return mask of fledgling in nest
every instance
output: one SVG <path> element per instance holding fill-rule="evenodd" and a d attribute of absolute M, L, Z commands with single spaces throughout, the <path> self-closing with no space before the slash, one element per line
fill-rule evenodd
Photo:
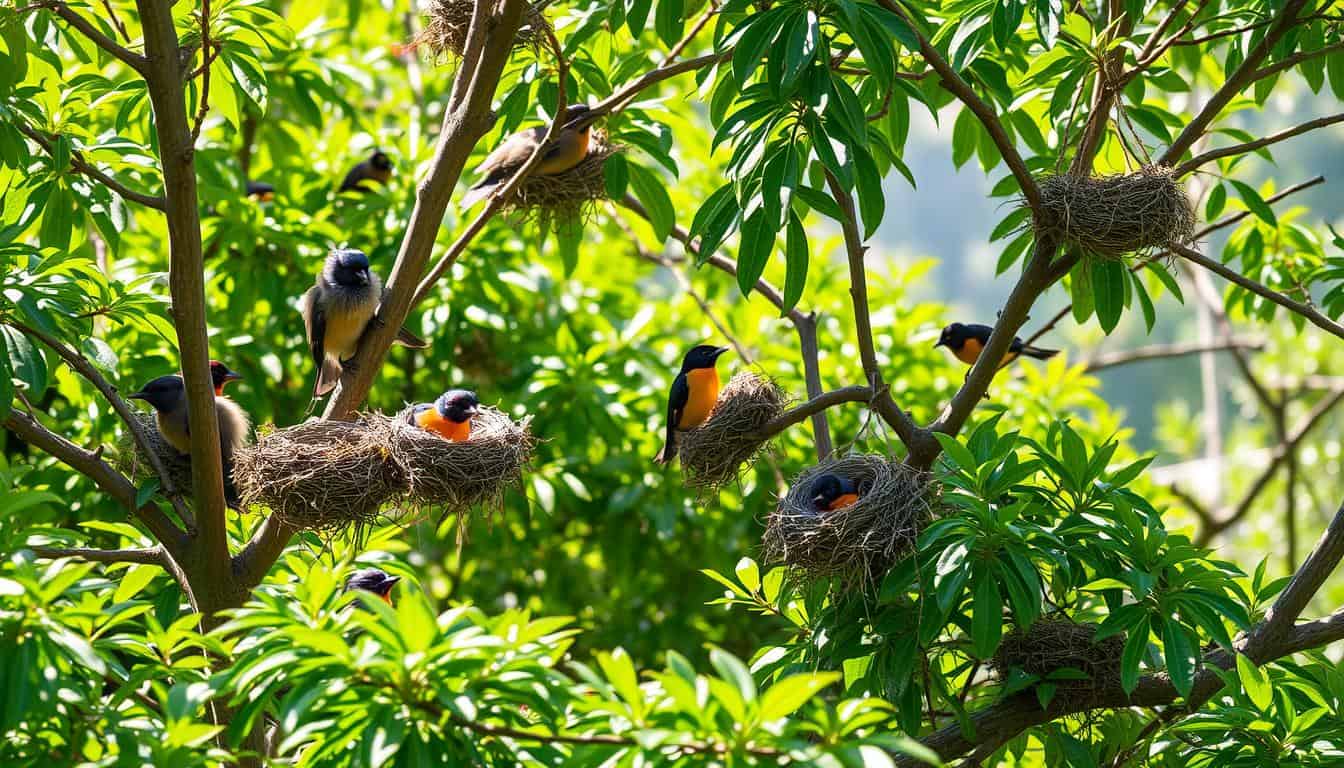
<path fill-rule="evenodd" d="M 1006 681 L 1012 669 L 1018 669 L 1056 686 L 1055 697 L 1077 703 L 1085 703 L 1103 692 L 1120 689 L 1120 670 L 1125 640 L 1125 634 L 1112 635 L 1094 643 L 1097 624 L 1077 623 L 1064 616 L 1049 616 L 1036 620 L 1027 631 L 1016 627 L 1004 636 L 989 665 Z M 1056 678 L 1045 680 L 1050 674 L 1067 669 L 1076 670 L 1086 675 L 1085 679 Z"/>
<path fill-rule="evenodd" d="M 1044 215 L 1035 223 L 1037 238 L 1048 234 L 1098 257 L 1119 258 L 1129 255 L 1149 255 L 1172 244 L 1187 244 L 1193 236 L 1196 220 L 1190 201 L 1169 167 L 1148 166 L 1134 173 L 1101 177 L 1058 175 L 1045 177 L 1038 182 Z"/>
<path fill-rule="evenodd" d="M 397 501 L 409 490 L 409 474 L 401 458 L 390 449 L 388 432 L 371 416 L 352 422 L 316 420 L 262 434 L 254 445 L 241 450 L 235 457 L 234 478 L 245 506 L 259 505 L 269 508 L 285 522 L 302 529 L 337 533 L 353 526 L 357 530 L 381 520 L 384 506 Z"/>
<path fill-rule="evenodd" d="M 771 562 L 782 562 L 813 578 L 837 576 L 873 586 L 894 563 L 914 550 L 917 536 L 931 518 L 939 490 L 931 474 L 879 454 L 851 454 L 841 458 L 830 458 L 800 473 L 768 519 L 763 541 L 764 557 Z M 825 475 L 834 475 L 854 484 L 858 498 L 846 506 L 832 510 L 820 509 L 815 499 L 814 481 Z"/>
<path fill-rule="evenodd" d="M 756 457 L 768 441 L 762 440 L 755 434 L 769 422 L 783 413 L 788 405 L 788 397 L 773 381 L 752 371 L 739 371 L 722 390 L 710 416 L 700 427 L 681 433 L 678 438 L 678 452 L 687 487 L 705 490 L 716 490 L 738 479 L 742 467 Z"/>

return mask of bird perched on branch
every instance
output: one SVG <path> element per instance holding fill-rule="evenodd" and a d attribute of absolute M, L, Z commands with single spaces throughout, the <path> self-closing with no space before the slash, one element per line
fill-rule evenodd
<path fill-rule="evenodd" d="M 993 330 L 990 326 L 979 324 L 966 324 L 954 322 L 944 328 L 935 347 L 942 346 L 949 348 L 958 359 L 968 365 L 973 365 L 986 345 Z M 1015 337 L 1001 363 L 1006 364 L 1023 355 L 1037 359 L 1046 360 L 1058 354 L 1059 350 L 1046 349 L 1024 344 L 1020 338 Z"/>
<path fill-rule="evenodd" d="M 246 182 L 246 195 L 261 202 L 269 202 L 273 200 L 275 195 L 275 189 L 272 184 L 250 180 Z"/>
<path fill-rule="evenodd" d="M 167 443 L 183 455 L 191 455 L 191 445 L 188 402 L 184 379 L 176 373 L 153 379 L 128 398 L 144 400 L 154 408 L 157 429 Z M 240 500 L 233 482 L 233 456 L 245 444 L 249 428 L 248 415 L 228 397 L 216 396 L 215 409 L 219 433 L 225 497 L 230 507 L 239 508 Z M 217 391 L 222 390 L 222 384 L 216 384 Z"/>
<path fill-rule="evenodd" d="M 391 179 L 393 167 L 390 157 L 380 150 L 375 149 L 369 157 L 352 168 L 344 178 L 337 192 L 355 191 L 365 193 L 373 190 L 363 182 L 372 181 L 382 184 L 388 183 Z"/>
<path fill-rule="evenodd" d="M 810 490 L 811 500 L 819 512 L 839 510 L 852 505 L 858 501 L 859 497 L 857 486 L 853 480 L 830 473 L 819 475 L 814 481 Z"/>
<path fill-rule="evenodd" d="M 510 135 L 475 169 L 480 180 L 469 189 L 460 204 L 461 209 L 466 210 L 504 185 L 526 162 L 545 137 L 550 126 L 542 125 Z M 534 173 L 541 175 L 555 175 L 571 169 L 587 157 L 591 124 L 598 118 L 586 105 L 570 105 L 565 110 L 565 124 L 544 151 Z"/>
<path fill-rule="evenodd" d="M 313 287 L 306 292 L 299 302 L 313 359 L 319 368 L 313 392 L 313 398 L 322 397 L 334 389 L 342 373 L 357 350 L 359 341 L 381 302 L 383 292 L 381 280 L 371 271 L 368 258 L 363 252 L 353 249 L 334 249 L 329 253 Z M 426 343 L 403 328 L 398 331 L 396 342 L 415 348 L 425 347 Z"/>
<path fill-rule="evenodd" d="M 680 371 L 673 381 L 668 398 L 668 417 L 664 447 L 655 458 L 656 463 L 665 464 L 677 455 L 676 433 L 696 428 L 706 421 L 717 402 L 720 386 L 716 365 L 717 359 L 730 348 L 710 345 L 697 345 L 686 354 Z"/>
<path fill-rule="evenodd" d="M 407 422 L 454 442 L 463 442 L 469 439 L 471 431 L 471 418 L 479 412 L 479 402 L 475 393 L 467 390 L 455 389 L 446 392 L 432 403 L 423 403 L 415 405 L 404 417 Z"/>
<path fill-rule="evenodd" d="M 347 579 L 345 587 L 346 592 L 357 590 L 369 592 L 379 597 L 389 605 L 393 605 L 391 593 L 396 584 L 400 582 L 401 577 L 391 575 L 377 568 L 369 568 L 354 573 Z"/>

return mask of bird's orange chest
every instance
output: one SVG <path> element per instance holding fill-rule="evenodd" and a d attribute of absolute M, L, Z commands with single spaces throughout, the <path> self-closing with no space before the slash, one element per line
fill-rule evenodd
<path fill-rule="evenodd" d="M 553 156 L 539 164 L 538 173 L 545 175 L 551 175 L 561 173 L 575 166 L 585 158 L 588 150 L 590 139 L 590 129 L 585 128 L 582 132 L 572 132 L 568 135 L 560 137 L 556 143 L 556 151 Z"/>
<path fill-rule="evenodd" d="M 455 442 L 463 442 L 469 439 L 471 426 L 470 420 L 462 422 L 454 422 L 445 418 L 433 407 L 417 414 L 416 419 L 417 425 L 423 429 L 437 434 L 447 440 Z"/>
<path fill-rule="evenodd" d="M 847 493 L 839 496 L 830 503 L 827 507 L 828 511 L 832 511 L 842 509 L 850 506 L 857 502 L 858 498 L 858 494 L 854 493 Z"/>
<path fill-rule="evenodd" d="M 966 338 L 959 349 L 954 350 L 954 353 L 959 360 L 969 365 L 974 364 L 977 360 L 984 346 L 978 338 Z"/>
<path fill-rule="evenodd" d="M 720 380 L 716 368 L 693 369 L 686 373 L 689 394 L 677 426 L 683 430 L 699 427 L 709 416 L 717 401 L 720 387 Z"/>

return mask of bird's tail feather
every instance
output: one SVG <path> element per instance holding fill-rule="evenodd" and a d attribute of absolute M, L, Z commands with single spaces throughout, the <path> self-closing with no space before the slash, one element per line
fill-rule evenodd
<path fill-rule="evenodd" d="M 428 346 L 427 342 L 420 338 L 403 327 L 399 330 L 395 341 L 403 346 L 416 349 L 426 348 Z"/>
<path fill-rule="evenodd" d="M 480 201 L 492 194 L 498 188 L 498 183 L 487 179 L 469 189 L 460 202 L 459 207 L 462 210 L 467 210 Z"/>
<path fill-rule="evenodd" d="M 1046 360 L 1051 358 L 1058 354 L 1060 350 L 1052 349 L 1047 349 L 1031 346 L 1025 346 L 1022 350 L 1021 354 L 1040 360 Z"/>
<path fill-rule="evenodd" d="M 335 388 L 342 374 L 342 368 L 338 362 L 329 357 L 324 359 L 323 363 L 320 369 L 313 393 L 313 399 L 325 396 Z"/>
<path fill-rule="evenodd" d="M 664 446 L 653 459 L 658 465 L 664 465 L 668 463 L 677 456 L 678 448 L 675 438 L 674 433 L 669 432 Z"/>

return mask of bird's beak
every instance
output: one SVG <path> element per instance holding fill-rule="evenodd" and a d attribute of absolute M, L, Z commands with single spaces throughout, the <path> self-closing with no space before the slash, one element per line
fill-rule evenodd
<path fill-rule="evenodd" d="M 361 285 L 369 285 L 371 282 L 371 276 L 369 270 L 365 269 L 366 270 L 362 270 L 358 273 L 361 281 Z"/>
<path fill-rule="evenodd" d="M 148 395 L 143 391 L 139 391 L 126 395 L 128 399 L 148 400 Z"/>
<path fill-rule="evenodd" d="M 224 375 L 224 382 L 237 381 L 242 380 L 244 377 L 237 373 L 231 370 L 227 370 Z"/>
<path fill-rule="evenodd" d="M 942 338 L 938 338 L 940 339 L 932 346 L 935 348 L 946 345 L 946 340 Z"/>
<path fill-rule="evenodd" d="M 725 353 L 730 351 L 731 347 L 725 346 L 716 348 L 713 358 L 716 360 Z"/>
<path fill-rule="evenodd" d="M 478 414 L 479 410 L 478 406 L 470 406 L 466 411 L 466 413 L 469 418 L 474 416 Z"/>
<path fill-rule="evenodd" d="M 589 127 L 604 115 L 595 114 L 590 111 L 579 116 L 567 122 L 561 129 L 566 130 L 581 131 Z"/>

